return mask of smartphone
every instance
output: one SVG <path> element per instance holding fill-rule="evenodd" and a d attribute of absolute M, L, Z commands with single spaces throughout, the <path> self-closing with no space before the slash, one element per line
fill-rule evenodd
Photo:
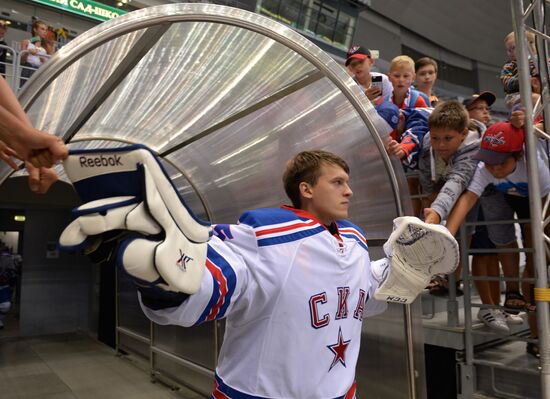
<path fill-rule="evenodd" d="M 371 81 L 371 87 L 376 88 L 378 88 L 382 93 L 383 89 L 383 85 L 382 76 L 380 75 L 375 75 L 377 76 L 372 76 Z"/>

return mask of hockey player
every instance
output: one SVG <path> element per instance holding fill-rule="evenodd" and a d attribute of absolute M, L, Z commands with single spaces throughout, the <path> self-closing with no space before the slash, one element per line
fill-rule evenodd
<path fill-rule="evenodd" d="M 283 178 L 284 188 L 293 205 L 274 209 L 260 209 L 244 212 L 237 225 L 213 225 L 213 238 L 208 241 L 210 227 L 196 219 L 181 201 L 151 154 L 139 146 L 106 154 L 83 152 L 71 155 L 65 164 L 67 174 L 85 201 L 91 201 L 76 210 L 79 217 L 61 234 L 60 243 L 66 248 L 97 247 L 90 242 L 99 240 L 106 247 L 105 232 L 124 230 L 139 233 L 120 242 L 116 250 L 118 262 L 136 281 L 143 312 L 156 323 L 190 326 L 211 320 L 226 318 L 226 330 L 216 372 L 213 398 L 355 398 L 355 368 L 359 352 L 362 318 L 385 311 L 387 300 L 405 303 L 412 301 L 435 273 L 447 273 L 458 264 L 458 246 L 443 226 L 425 225 L 416 218 L 397 218 L 396 229 L 384 249 L 388 257 L 371 263 L 364 234 L 357 226 L 345 220 L 353 193 L 349 184 L 349 167 L 342 158 L 324 151 L 307 151 L 300 153 L 287 163 Z M 146 192 L 139 192 L 140 184 L 130 184 L 133 188 L 120 197 L 122 182 L 137 182 L 136 176 L 142 176 Z M 122 172 L 125 179 L 116 178 Z"/>

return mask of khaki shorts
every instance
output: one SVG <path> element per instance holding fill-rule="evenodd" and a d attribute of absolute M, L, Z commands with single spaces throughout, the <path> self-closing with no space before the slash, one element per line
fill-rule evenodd
<path fill-rule="evenodd" d="M 518 214 L 518 218 L 529 218 L 529 202 L 528 197 L 522 197 L 505 194 L 496 190 L 495 191 L 480 198 L 481 205 L 486 221 L 501 221 L 514 219 L 514 214 Z M 487 227 L 489 238 L 496 246 L 504 246 L 512 243 L 516 241 L 515 226 L 512 222 L 508 224 L 504 224 L 488 225 Z"/>

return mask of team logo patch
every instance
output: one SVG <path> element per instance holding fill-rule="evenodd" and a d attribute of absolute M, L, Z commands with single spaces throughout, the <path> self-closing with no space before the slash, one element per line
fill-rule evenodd
<path fill-rule="evenodd" d="M 345 256 L 347 251 L 347 248 L 346 243 L 345 243 L 341 241 L 338 241 L 334 244 L 336 253 L 341 256 Z"/>
<path fill-rule="evenodd" d="M 495 147 L 500 146 L 506 144 L 506 140 L 502 137 L 503 133 L 504 132 L 498 132 L 497 134 L 483 137 L 483 141 L 488 143 L 491 147 Z"/>
<path fill-rule="evenodd" d="M 176 264 L 180 270 L 185 271 L 186 271 L 186 264 L 194 259 L 184 254 L 181 249 L 179 251 L 180 255 L 178 260 L 177 260 Z"/>
<path fill-rule="evenodd" d="M 344 341 L 342 334 L 341 327 L 339 327 L 338 340 L 336 344 L 331 345 L 327 345 L 327 348 L 334 354 L 334 358 L 330 366 L 329 371 L 338 363 L 339 363 L 346 367 L 345 358 L 345 353 L 349 344 L 351 340 Z"/>
<path fill-rule="evenodd" d="M 349 49 L 348 54 L 353 54 L 357 52 L 359 50 L 360 46 L 359 45 L 355 45 L 353 46 Z"/>

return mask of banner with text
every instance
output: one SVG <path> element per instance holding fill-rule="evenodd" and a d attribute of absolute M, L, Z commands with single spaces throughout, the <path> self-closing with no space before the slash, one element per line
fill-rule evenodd
<path fill-rule="evenodd" d="M 112 7 L 90 0 L 32 0 L 34 2 L 64 10 L 73 13 L 102 21 L 107 21 L 127 13 L 126 11 Z"/>

